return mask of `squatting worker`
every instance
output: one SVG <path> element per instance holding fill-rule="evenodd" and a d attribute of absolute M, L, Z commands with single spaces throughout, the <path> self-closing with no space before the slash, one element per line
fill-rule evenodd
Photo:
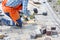
<path fill-rule="evenodd" d="M 28 4 L 23 2 L 25 0 L 3 0 L 2 4 L 2 8 L 5 14 L 11 18 L 14 22 L 15 23 L 20 26 L 21 29 L 22 27 L 22 22 L 20 16 L 19 10 L 22 10 L 24 6 L 25 5 L 21 5 L 24 3 L 24 4 Z M 28 5 L 26 5 L 26 6 L 27 6 Z"/>

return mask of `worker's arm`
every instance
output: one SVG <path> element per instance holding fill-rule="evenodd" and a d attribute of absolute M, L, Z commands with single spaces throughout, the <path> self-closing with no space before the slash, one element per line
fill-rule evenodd
<path fill-rule="evenodd" d="M 22 0 L 22 6 L 23 4 L 22 12 L 26 15 L 27 14 L 27 10 L 28 0 Z"/>

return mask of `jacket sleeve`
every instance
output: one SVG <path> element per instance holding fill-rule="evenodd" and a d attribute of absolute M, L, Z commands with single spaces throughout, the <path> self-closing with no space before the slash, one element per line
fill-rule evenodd
<path fill-rule="evenodd" d="M 22 11 L 25 15 L 27 14 L 27 10 L 28 0 L 23 0 L 22 3 L 23 6 Z"/>
<path fill-rule="evenodd" d="M 21 4 L 21 0 L 8 0 L 6 4 L 6 6 L 15 7 L 20 4 Z"/>
<path fill-rule="evenodd" d="M 11 4 L 15 1 L 13 0 L 7 0 L 6 5 L 7 6 L 13 7 L 14 5 Z"/>

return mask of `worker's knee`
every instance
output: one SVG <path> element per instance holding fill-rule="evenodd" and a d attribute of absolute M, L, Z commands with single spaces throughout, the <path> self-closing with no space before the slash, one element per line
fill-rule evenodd
<path fill-rule="evenodd" d="M 20 27 L 22 27 L 22 23 L 21 19 L 18 19 L 17 22 L 18 23 Z"/>

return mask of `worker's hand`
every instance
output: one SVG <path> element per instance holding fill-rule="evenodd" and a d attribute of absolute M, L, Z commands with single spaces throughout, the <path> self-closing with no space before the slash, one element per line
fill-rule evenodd
<path fill-rule="evenodd" d="M 23 16 L 23 18 L 28 18 L 27 14 L 26 14 L 21 10 L 20 9 L 20 14 L 24 15 Z"/>
<path fill-rule="evenodd" d="M 26 14 L 25 16 L 24 14 L 24 18 L 27 18 Z"/>

